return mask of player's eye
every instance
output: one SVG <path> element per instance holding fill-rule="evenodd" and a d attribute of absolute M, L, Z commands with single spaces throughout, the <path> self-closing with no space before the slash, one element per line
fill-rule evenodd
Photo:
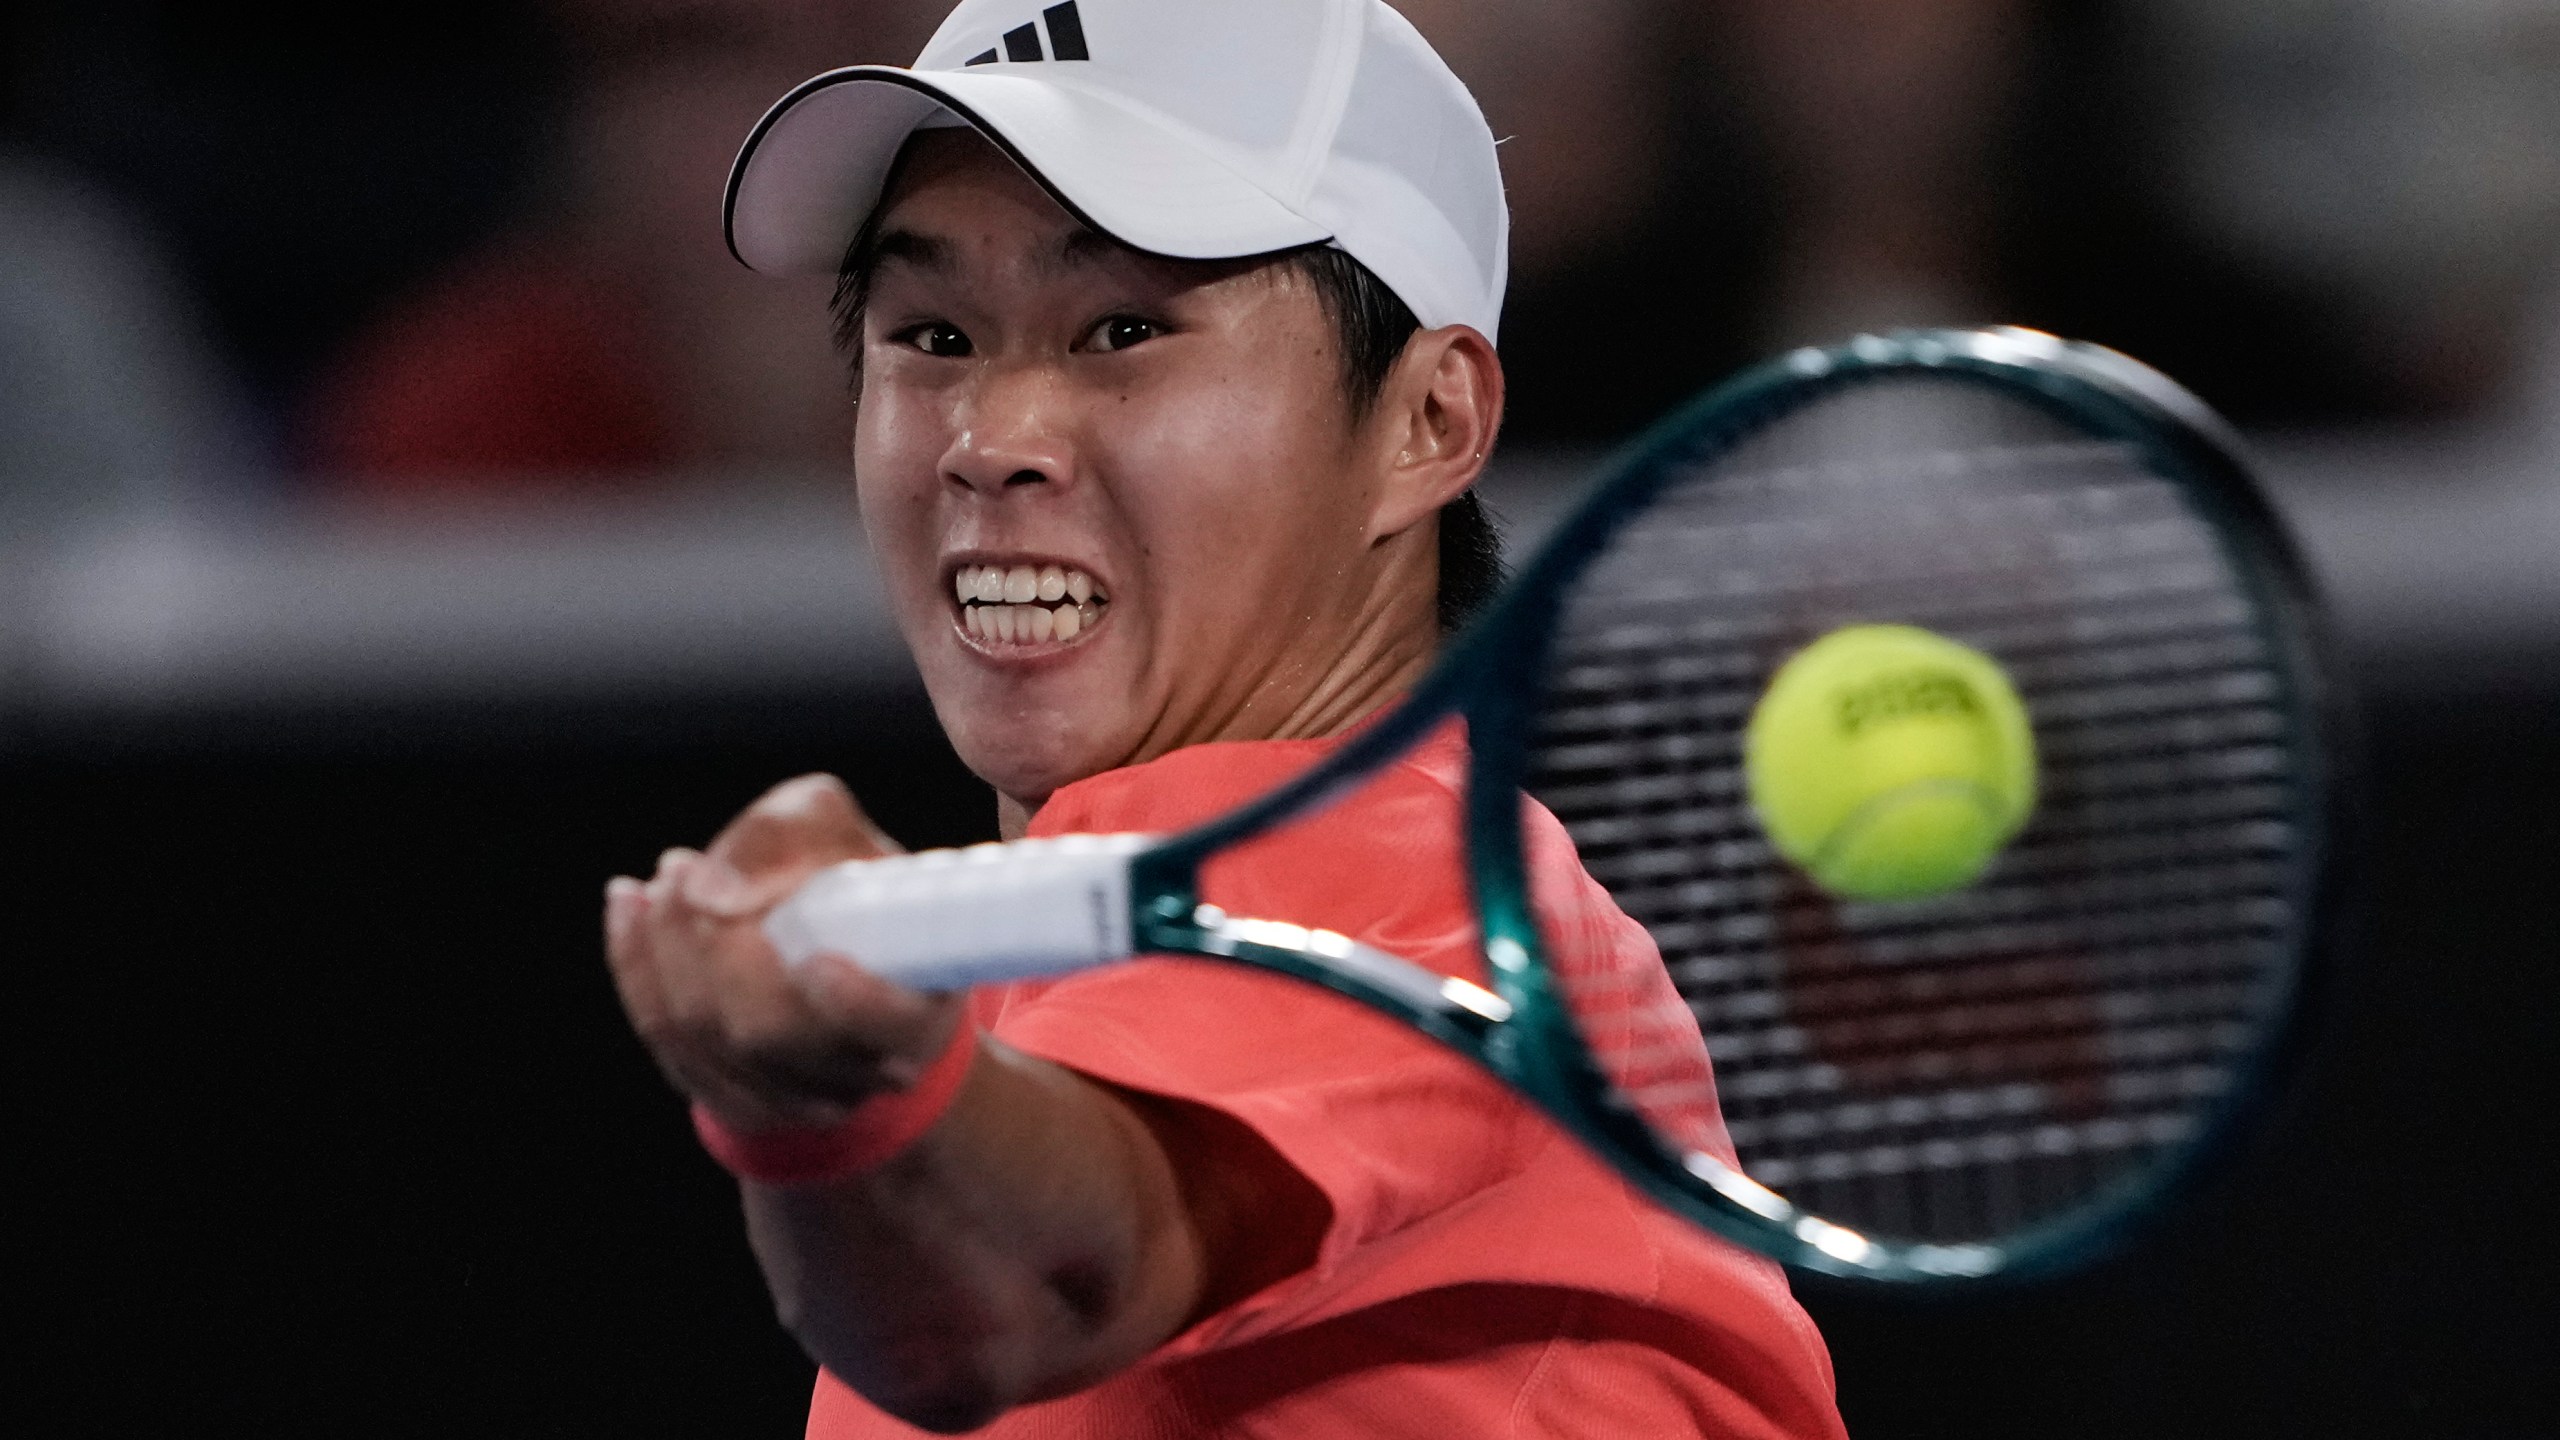
<path fill-rule="evenodd" d="M 1160 336 L 1164 329 L 1155 322 L 1133 315 L 1114 315 L 1101 320 L 1088 335 L 1087 348 L 1102 352 L 1122 350 Z"/>
<path fill-rule="evenodd" d="M 930 322 L 908 328 L 892 337 L 895 342 L 909 345 L 929 355 L 947 358 L 962 358 L 974 353 L 968 337 L 954 326 L 940 322 Z"/>

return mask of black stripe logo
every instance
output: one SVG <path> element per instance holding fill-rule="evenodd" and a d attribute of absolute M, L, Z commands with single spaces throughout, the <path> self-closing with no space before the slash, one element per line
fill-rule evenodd
<path fill-rule="evenodd" d="M 993 47 L 965 61 L 966 67 L 997 63 L 1001 59 L 1008 62 L 1081 61 L 1091 59 L 1075 0 L 1066 0 L 1041 11 L 1049 40 L 1044 54 L 1040 23 L 1026 23 L 1002 34 L 1000 51 Z"/>

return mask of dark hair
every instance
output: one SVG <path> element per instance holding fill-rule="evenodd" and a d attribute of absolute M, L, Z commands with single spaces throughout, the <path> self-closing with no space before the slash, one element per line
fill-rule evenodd
<path fill-rule="evenodd" d="M 1397 361 L 1420 325 L 1412 310 L 1364 264 L 1338 248 L 1320 243 L 1284 253 L 1282 259 L 1308 282 L 1335 326 L 1342 359 L 1345 393 L 1355 421 L 1365 418 L 1380 397 Z M 1438 619 L 1443 632 L 1457 630 L 1491 598 L 1505 578 L 1501 541 L 1496 521 L 1472 487 L 1441 509 L 1438 522 Z"/>
<path fill-rule="evenodd" d="M 1380 398 L 1398 360 L 1420 324 L 1410 307 L 1361 262 L 1330 244 L 1318 243 L 1272 257 L 1305 279 L 1334 325 L 1342 360 L 1344 394 L 1355 422 L 1365 419 Z M 1438 567 L 1437 618 L 1444 633 L 1457 630 L 1497 592 L 1506 574 L 1498 522 L 1472 487 L 1441 509 L 1437 534 Z M 875 254 L 879 208 L 848 247 L 831 303 L 837 346 L 859 373 L 861 331 Z"/>

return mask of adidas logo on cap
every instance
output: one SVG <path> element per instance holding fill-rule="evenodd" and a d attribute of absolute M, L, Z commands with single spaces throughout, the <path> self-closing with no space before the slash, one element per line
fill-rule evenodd
<path fill-rule="evenodd" d="M 1002 56 L 992 47 L 967 59 L 963 66 L 970 67 L 997 63 L 1000 59 L 1013 62 L 1038 62 L 1049 59 L 1064 61 L 1082 61 L 1090 59 L 1082 24 L 1075 0 L 1069 0 L 1042 10 L 1041 21 L 1046 23 L 1049 45 L 1046 53 L 1042 50 L 1041 22 L 1027 22 L 1001 35 Z"/>

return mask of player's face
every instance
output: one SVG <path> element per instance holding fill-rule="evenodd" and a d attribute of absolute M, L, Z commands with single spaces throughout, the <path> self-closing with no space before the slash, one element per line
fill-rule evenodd
<path fill-rule="evenodd" d="M 1396 665 L 1429 645 L 1429 595 L 1392 594 L 1406 574 L 1382 564 L 1374 526 L 1385 442 L 1351 422 L 1333 328 L 1315 294 L 1294 272 L 1266 264 L 1175 262 L 1138 254 L 1085 228 L 973 132 L 923 135 L 885 212 L 863 331 L 855 472 L 866 529 L 942 722 L 964 760 L 1005 795 L 1034 806 L 1061 784 L 1203 740 L 1328 733 L 1357 716 L 1355 671 Z"/>

